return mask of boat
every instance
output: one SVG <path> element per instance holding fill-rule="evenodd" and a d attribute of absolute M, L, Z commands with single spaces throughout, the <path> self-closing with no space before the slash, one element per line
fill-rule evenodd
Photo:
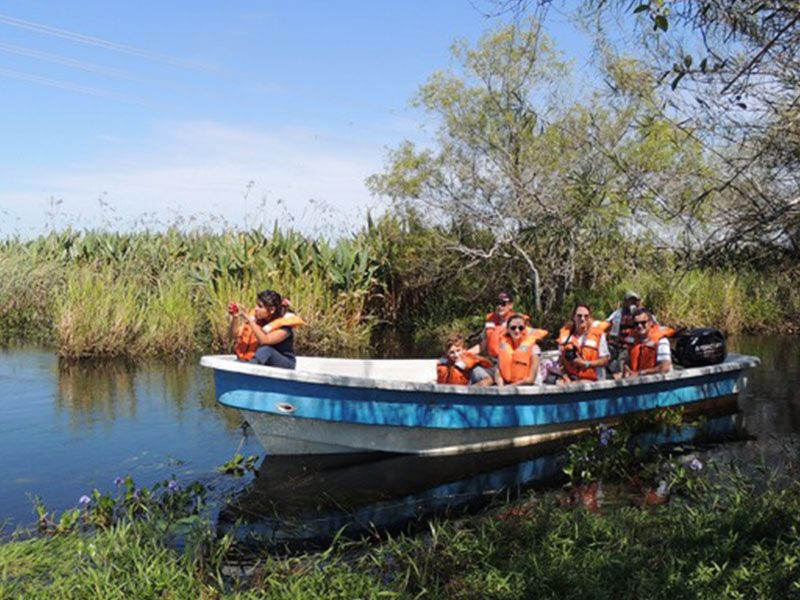
<path fill-rule="evenodd" d="M 218 403 L 240 411 L 259 439 L 268 455 L 313 455 L 359 453 L 394 453 L 430 456 L 482 452 L 539 444 L 579 434 L 601 424 L 612 424 L 628 416 L 639 415 L 662 408 L 682 407 L 697 412 L 736 396 L 746 387 L 748 372 L 759 364 L 759 358 L 730 353 L 721 364 L 689 368 L 675 367 L 671 372 L 627 379 L 577 383 L 567 386 L 480 387 L 435 384 L 435 359 L 356 359 L 313 357 L 298 357 L 295 371 L 241 362 L 231 355 L 203 356 L 200 364 L 213 370 L 216 396 Z"/>

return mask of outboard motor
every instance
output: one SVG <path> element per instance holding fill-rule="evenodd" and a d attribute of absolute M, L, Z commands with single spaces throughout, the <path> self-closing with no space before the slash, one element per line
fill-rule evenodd
<path fill-rule="evenodd" d="M 727 355 L 726 343 L 724 335 L 720 330 L 713 328 L 692 328 L 679 331 L 673 338 L 672 356 L 674 362 L 684 367 L 692 367 L 719 364 L 724 361 Z"/>

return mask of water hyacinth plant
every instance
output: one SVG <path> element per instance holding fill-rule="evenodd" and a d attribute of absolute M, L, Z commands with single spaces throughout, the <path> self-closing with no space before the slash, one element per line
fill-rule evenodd
<path fill-rule="evenodd" d="M 155 484 L 152 488 L 138 487 L 130 476 L 114 478 L 114 486 L 118 489 L 116 494 L 103 493 L 96 489 L 79 497 L 77 508 L 64 511 L 60 515 L 48 511 L 40 498 L 34 498 L 34 508 L 36 513 L 39 532 L 46 535 L 60 535 L 78 530 L 85 531 L 104 530 L 126 521 L 147 520 L 157 525 L 165 534 L 175 525 L 184 522 L 194 522 L 193 518 L 201 513 L 205 506 L 206 486 L 196 480 L 184 486 L 174 479 L 165 480 Z"/>

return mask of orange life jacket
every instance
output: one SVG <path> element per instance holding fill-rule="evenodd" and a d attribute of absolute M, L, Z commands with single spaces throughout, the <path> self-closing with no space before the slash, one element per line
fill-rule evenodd
<path fill-rule="evenodd" d="M 633 345 L 630 351 L 630 358 L 631 368 L 635 371 L 654 368 L 657 364 L 657 349 L 659 341 L 663 338 L 670 337 L 675 333 L 674 329 L 667 327 L 663 327 L 653 324 L 650 328 L 646 338 Z"/>
<path fill-rule="evenodd" d="M 530 377 L 532 366 L 534 349 L 537 342 L 549 334 L 546 330 L 528 328 L 519 346 L 514 349 L 511 336 L 507 332 L 503 331 L 500 341 L 498 352 L 498 365 L 501 376 L 505 383 L 515 383 Z"/>
<path fill-rule="evenodd" d="M 606 330 L 607 331 L 611 324 L 603 321 L 594 321 L 590 326 L 583 344 L 580 343 L 580 338 L 572 334 L 569 326 L 563 327 L 560 331 L 558 342 L 561 347 L 568 345 L 572 345 L 578 353 L 578 357 L 588 361 L 594 361 L 598 359 L 601 339 Z M 580 368 L 576 367 L 573 362 L 565 360 L 563 366 L 566 373 L 581 379 L 596 381 L 597 377 L 596 367 Z"/>
<path fill-rule="evenodd" d="M 502 337 L 505 333 L 505 319 L 499 316 L 495 311 L 486 315 L 485 322 L 486 351 L 489 356 L 493 357 L 497 357 Z M 523 314 L 515 313 L 522 317 L 526 325 L 530 328 L 530 316 Z"/>
<path fill-rule="evenodd" d="M 464 352 L 458 361 L 454 362 L 450 361 L 448 357 L 442 357 L 437 365 L 437 383 L 441 384 L 462 385 L 468 385 L 470 380 L 470 372 L 474 367 L 479 365 L 488 368 L 492 368 L 492 363 L 487 359 L 469 352 Z"/>
<path fill-rule="evenodd" d="M 242 324 L 237 335 L 237 340 L 234 348 L 237 358 L 241 361 L 250 361 L 254 356 L 256 351 L 260 345 L 258 339 L 249 322 Z M 287 313 L 282 316 L 262 326 L 267 332 L 276 330 L 282 327 L 289 327 L 294 328 L 305 324 L 301 318 L 293 313 Z M 251 311 L 249 315 L 254 316 L 254 311 Z"/>

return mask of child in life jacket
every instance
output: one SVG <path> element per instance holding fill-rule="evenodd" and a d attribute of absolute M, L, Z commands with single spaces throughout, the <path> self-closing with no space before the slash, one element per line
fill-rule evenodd
<path fill-rule="evenodd" d="M 446 354 L 440 358 L 437 364 L 437 384 L 489 386 L 493 382 L 491 361 L 469 351 L 465 350 L 465 338 L 459 334 L 450 338 L 445 347 Z"/>
<path fill-rule="evenodd" d="M 228 308 L 231 319 L 230 332 L 236 341 L 235 350 L 238 359 L 244 362 L 289 369 L 295 369 L 296 357 L 294 351 L 294 329 L 304 324 L 302 319 L 289 310 L 289 302 L 273 290 L 263 290 L 257 296 L 257 307 L 252 311 L 248 311 L 244 306 L 231 302 Z"/>

